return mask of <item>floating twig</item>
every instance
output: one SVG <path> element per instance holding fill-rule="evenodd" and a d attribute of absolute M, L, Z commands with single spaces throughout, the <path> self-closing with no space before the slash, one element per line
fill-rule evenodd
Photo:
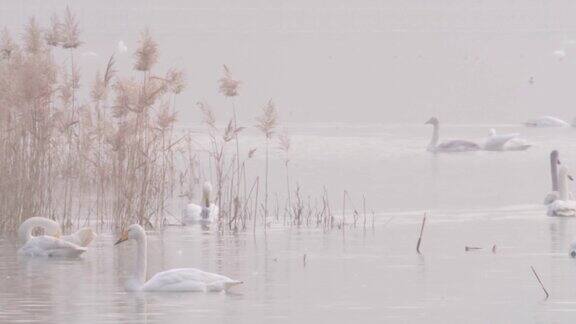
<path fill-rule="evenodd" d="M 547 290 L 541 280 L 539 276 L 533 266 L 531 266 L 531 269 L 532 271 L 539 283 L 546 296 L 545 299 L 546 301 L 550 296 Z"/>
<path fill-rule="evenodd" d="M 495 254 L 497 250 L 497 246 L 494 244 L 492 248 L 492 253 L 494 253 Z"/>
<path fill-rule="evenodd" d="M 422 239 L 423 232 L 426 220 L 426 214 L 424 214 L 420 231 L 420 234 L 418 239 L 417 244 L 416 250 L 418 254 L 421 254 L 420 249 L 420 247 Z"/>
<path fill-rule="evenodd" d="M 483 248 L 479 247 L 465 246 L 465 251 L 481 250 Z"/>

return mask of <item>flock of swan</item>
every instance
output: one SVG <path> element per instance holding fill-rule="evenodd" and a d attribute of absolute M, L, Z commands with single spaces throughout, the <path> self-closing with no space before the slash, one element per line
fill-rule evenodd
<path fill-rule="evenodd" d="M 172 291 L 221 292 L 243 283 L 241 281 L 232 279 L 222 275 L 191 268 L 174 269 L 157 273 L 147 281 L 147 236 L 145 231 L 138 223 L 128 226 L 114 245 L 130 240 L 136 241 L 137 250 L 135 264 L 130 276 L 124 285 L 128 291 Z M 19 226 L 18 235 L 23 244 L 18 254 L 29 257 L 80 257 L 97 236 L 91 228 L 85 227 L 70 235 L 63 236 L 60 224 L 53 220 L 41 217 L 30 217 Z M 433 117 L 425 123 L 433 126 L 433 135 L 427 150 L 434 152 L 460 152 L 484 150 L 495 151 L 515 151 L 528 149 L 530 145 L 517 134 L 497 134 L 493 128 L 484 143 L 480 144 L 464 140 L 454 140 L 439 142 L 439 120 Z M 566 166 L 560 164 L 559 151 L 553 150 L 550 155 L 550 162 L 552 190 L 544 199 L 544 204 L 548 207 L 548 216 L 576 216 L 576 201 L 569 189 L 569 183 L 572 179 Z M 203 186 L 200 204 L 189 203 L 183 211 L 182 225 L 199 225 L 206 228 L 218 218 L 218 206 L 211 201 L 212 185 L 207 181 Z M 526 123 L 529 127 L 565 127 L 568 123 L 553 117 L 545 116 Z M 576 242 L 570 246 L 570 255 L 576 258 Z M 42 235 L 32 235 L 37 228 L 44 230 Z"/>
<path fill-rule="evenodd" d="M 216 292 L 227 291 L 232 287 L 243 283 L 241 281 L 235 280 L 222 275 L 208 272 L 193 268 L 185 268 L 173 269 L 157 273 L 147 281 L 147 236 L 145 231 L 138 223 L 128 226 L 114 245 L 118 245 L 131 239 L 136 242 L 137 249 L 135 265 L 124 287 L 129 291 L 145 291 Z M 64 237 L 61 233 L 60 224 L 53 220 L 42 217 L 31 217 L 21 224 L 18 231 L 18 235 L 23 244 L 18 253 L 23 256 L 30 257 L 56 257 L 75 258 L 83 254 L 96 236 L 95 232 L 89 228 L 83 228 L 72 234 Z M 182 218 L 183 224 L 197 224 L 207 227 L 215 220 L 218 214 L 218 208 L 210 199 L 212 187 L 209 182 L 203 185 L 203 195 L 201 205 L 193 204 L 187 205 Z M 42 229 L 44 233 L 34 237 L 33 232 L 37 229 Z"/>
<path fill-rule="evenodd" d="M 429 124 L 433 126 L 433 131 L 432 138 L 428 146 L 428 151 L 436 153 L 443 153 L 477 151 L 483 150 L 490 151 L 519 151 L 526 150 L 531 146 L 525 140 L 521 139 L 517 133 L 509 134 L 497 134 L 495 130 L 491 129 L 487 138 L 483 144 L 479 144 L 471 141 L 463 140 L 452 140 L 439 142 L 439 121 L 436 117 L 432 117 L 424 124 Z M 576 216 L 576 201 L 572 193 L 569 189 L 569 183 L 573 180 L 566 165 L 561 165 L 558 150 L 553 150 L 550 155 L 550 162 L 552 191 L 544 198 L 544 203 L 547 207 L 547 214 L 550 216 L 556 216 L 567 217 Z M 543 116 L 529 121 L 524 124 L 528 127 L 569 127 L 570 124 L 558 118 L 550 116 Z M 576 258 L 576 240 L 571 246 L 570 255 Z M 572 126 L 576 127 L 576 119 Z"/>
<path fill-rule="evenodd" d="M 431 152 L 455 152 L 478 151 L 482 150 L 491 151 L 520 151 L 529 149 L 531 145 L 527 143 L 524 139 L 520 138 L 520 134 L 516 133 L 506 134 L 497 134 L 495 129 L 491 129 L 484 143 L 480 144 L 466 140 L 452 140 L 439 142 L 439 133 L 440 125 L 439 121 L 436 117 L 432 117 L 424 124 L 429 124 L 433 126 L 433 132 L 432 137 L 427 149 Z"/>

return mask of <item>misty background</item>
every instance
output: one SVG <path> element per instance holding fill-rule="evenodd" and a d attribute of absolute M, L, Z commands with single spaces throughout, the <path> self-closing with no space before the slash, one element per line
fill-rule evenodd
<path fill-rule="evenodd" d="M 67 5 L 79 17 L 84 44 L 79 51 L 83 90 L 91 84 L 94 71 L 104 67 L 110 55 L 116 51 L 120 40 L 126 44 L 129 52 L 116 55 L 119 70 L 123 73 L 131 68 L 133 51 L 140 32 L 148 26 L 160 45 L 161 57 L 157 72 L 173 67 L 186 70 L 187 88 L 178 100 L 181 123 L 200 122 L 195 103 L 202 99 L 213 105 L 219 118 L 229 117 L 229 106 L 218 92 L 217 81 L 222 76 L 222 64 L 227 64 L 235 77 L 243 81 L 238 100 L 241 119 L 250 122 L 271 97 L 277 103 L 283 123 L 322 122 L 369 123 L 421 123 L 434 114 L 447 123 L 519 123 L 529 118 L 545 114 L 554 115 L 569 121 L 576 117 L 574 85 L 576 81 L 576 20 L 572 18 L 576 3 L 569 1 L 334 1 L 187 1 L 65 1 L 61 0 L 15 1 L 1 0 L 0 5 L 0 21 L 14 33 L 21 34 L 22 25 L 33 15 L 45 27 L 53 13 L 60 13 Z"/>

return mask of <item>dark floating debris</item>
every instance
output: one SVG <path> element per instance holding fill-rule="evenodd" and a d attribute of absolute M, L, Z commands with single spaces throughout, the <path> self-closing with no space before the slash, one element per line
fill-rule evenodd
<path fill-rule="evenodd" d="M 465 251 L 467 251 L 467 252 L 469 251 L 480 250 L 483 248 L 479 247 L 465 246 Z"/>

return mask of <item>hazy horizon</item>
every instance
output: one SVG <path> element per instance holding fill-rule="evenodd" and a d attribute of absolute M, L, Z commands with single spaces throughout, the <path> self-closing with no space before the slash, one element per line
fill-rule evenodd
<path fill-rule="evenodd" d="M 205 100 L 215 107 L 217 115 L 222 117 L 229 113 L 229 106 L 218 92 L 217 81 L 222 74 L 222 65 L 227 64 L 242 82 L 238 102 L 241 118 L 250 122 L 270 97 L 275 101 L 285 122 L 418 123 L 433 115 L 449 123 L 518 123 L 537 115 L 553 115 L 571 121 L 576 115 L 572 105 L 574 98 L 571 84 L 576 83 L 576 60 L 572 57 L 576 47 L 576 24 L 568 13 L 576 4 L 565 1 L 550 2 L 480 1 L 464 5 L 456 1 L 443 1 L 432 4 L 422 1 L 273 1 L 145 1 L 94 1 L 0 1 L 0 19 L 14 34 L 21 34 L 21 27 L 33 15 L 45 26 L 53 13 L 59 13 L 68 5 L 78 16 L 85 45 L 78 50 L 83 74 L 82 86 L 90 85 L 95 68 L 103 68 L 107 59 L 116 50 L 118 41 L 126 42 L 129 52 L 117 56 L 119 71 L 125 71 L 131 66 L 133 50 L 140 31 L 148 26 L 160 45 L 161 62 L 155 71 L 163 71 L 171 67 L 184 68 L 187 76 L 187 87 L 178 101 L 180 122 L 187 123 L 200 119 L 194 102 Z"/>

